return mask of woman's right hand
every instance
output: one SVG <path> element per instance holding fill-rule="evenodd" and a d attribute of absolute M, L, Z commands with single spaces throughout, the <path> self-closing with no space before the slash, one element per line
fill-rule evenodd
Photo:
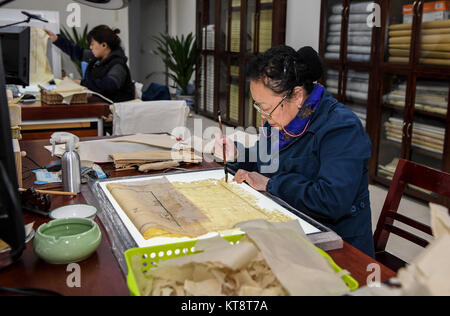
<path fill-rule="evenodd" d="M 48 34 L 49 38 L 50 41 L 55 42 L 58 38 L 59 37 L 52 32 L 52 31 L 45 29 L 43 30 Z"/>
<path fill-rule="evenodd" d="M 223 160 L 223 150 L 224 146 L 223 146 L 225 143 L 226 158 L 227 162 L 233 162 L 236 160 L 237 156 L 237 149 L 235 145 L 232 140 L 221 134 L 215 134 L 214 137 L 215 137 L 214 156 L 221 160 Z"/>

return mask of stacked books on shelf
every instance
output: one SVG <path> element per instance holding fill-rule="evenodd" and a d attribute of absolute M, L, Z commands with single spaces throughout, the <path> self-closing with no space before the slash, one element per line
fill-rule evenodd
<path fill-rule="evenodd" d="M 442 128 L 426 124 L 414 123 L 413 128 L 412 139 L 412 143 L 413 147 L 419 148 L 427 151 L 439 154 L 443 154 L 445 137 L 445 128 Z M 402 143 L 402 141 L 404 130 L 404 124 L 403 120 L 397 118 L 391 117 L 384 123 L 386 135 L 386 139 L 399 143 Z"/>
<path fill-rule="evenodd" d="M 240 8 L 241 4 L 241 0 L 233 0 L 232 3 L 231 25 L 231 44 L 230 51 L 233 52 L 240 52 L 240 47 L 241 25 L 241 13 Z"/>
<path fill-rule="evenodd" d="M 232 79 L 232 82 L 230 86 L 230 110 L 229 114 L 230 120 L 237 122 L 239 121 L 239 84 L 238 86 L 239 78 L 239 66 L 230 66 L 230 75 Z"/>
<path fill-rule="evenodd" d="M 450 21 L 448 12 L 450 12 L 450 1 L 436 1 L 434 2 L 426 2 L 424 5 L 424 12 L 421 33 L 420 62 L 424 64 L 443 66 L 450 66 Z M 391 25 L 389 29 L 389 62 L 404 63 L 408 63 L 409 61 L 412 31 L 411 19 L 404 18 L 404 22 L 410 22 L 408 23 Z M 412 9 L 412 5 L 403 7 L 405 17 L 408 17 L 407 13 Z"/>
<path fill-rule="evenodd" d="M 445 116 L 447 114 L 449 90 L 449 83 L 443 82 L 427 81 L 423 80 L 417 82 L 415 104 L 415 108 L 419 110 L 431 113 L 440 114 Z M 384 96 L 384 103 L 401 108 L 405 108 L 406 92 L 406 83 L 403 83 Z"/>
<path fill-rule="evenodd" d="M 374 2 L 363 2 L 361 3 L 354 3 L 350 5 L 350 9 L 348 29 L 347 50 L 348 54 L 347 59 L 351 61 L 362 62 L 369 62 L 371 57 L 372 37 L 373 30 L 368 24 L 369 13 L 368 6 Z M 328 59 L 339 59 L 341 46 L 342 11 L 343 7 L 340 3 L 331 7 L 332 13 L 328 19 L 328 23 L 329 27 L 328 32 L 326 52 L 324 57 Z"/>
<path fill-rule="evenodd" d="M 260 14 L 259 47 L 259 52 L 264 52 L 270 48 L 272 47 L 272 22 L 273 10 L 271 9 L 263 9 L 265 10 L 261 10 Z M 263 1 L 260 2 L 263 3 Z"/>

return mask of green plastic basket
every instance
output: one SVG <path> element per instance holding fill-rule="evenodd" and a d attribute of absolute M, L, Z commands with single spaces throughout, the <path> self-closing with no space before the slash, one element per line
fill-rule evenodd
<path fill-rule="evenodd" d="M 200 252 L 195 250 L 196 240 L 184 242 L 143 248 L 138 248 L 130 249 L 125 252 L 125 256 L 128 270 L 127 283 L 131 296 L 141 296 L 130 260 L 137 255 L 141 258 L 141 271 L 144 275 L 149 269 L 156 267 L 159 261 L 171 259 L 187 255 L 191 255 Z M 347 274 L 342 276 L 342 280 L 346 283 L 350 291 L 356 291 L 359 287 L 358 282 L 349 275 Z M 343 269 L 338 266 L 328 254 L 321 249 L 317 248 L 320 254 L 327 259 L 336 273 L 340 273 Z M 229 236 L 223 238 L 233 244 L 237 243 L 243 238 L 244 234 Z"/>

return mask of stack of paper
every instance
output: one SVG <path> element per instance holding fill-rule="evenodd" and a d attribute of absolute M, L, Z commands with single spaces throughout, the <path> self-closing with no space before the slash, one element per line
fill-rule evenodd
<path fill-rule="evenodd" d="M 445 128 L 441 128 L 430 125 L 424 124 L 414 123 L 413 127 L 412 142 L 412 146 L 423 149 L 434 153 L 443 154 L 445 137 Z M 403 131 L 404 125 L 402 120 L 392 117 L 385 123 L 386 139 L 396 142 L 401 143 L 403 138 Z"/>

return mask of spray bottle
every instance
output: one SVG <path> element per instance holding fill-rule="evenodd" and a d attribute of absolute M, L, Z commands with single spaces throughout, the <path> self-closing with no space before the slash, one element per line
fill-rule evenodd
<path fill-rule="evenodd" d="M 80 141 L 78 137 L 70 133 L 61 132 L 57 132 L 52 135 L 50 141 L 52 145 L 52 155 L 55 156 L 55 144 L 65 144 L 65 153 L 63 154 L 61 162 L 63 187 L 65 192 L 81 193 L 81 167 L 80 158 L 77 152 L 75 152 L 75 146 Z"/>

